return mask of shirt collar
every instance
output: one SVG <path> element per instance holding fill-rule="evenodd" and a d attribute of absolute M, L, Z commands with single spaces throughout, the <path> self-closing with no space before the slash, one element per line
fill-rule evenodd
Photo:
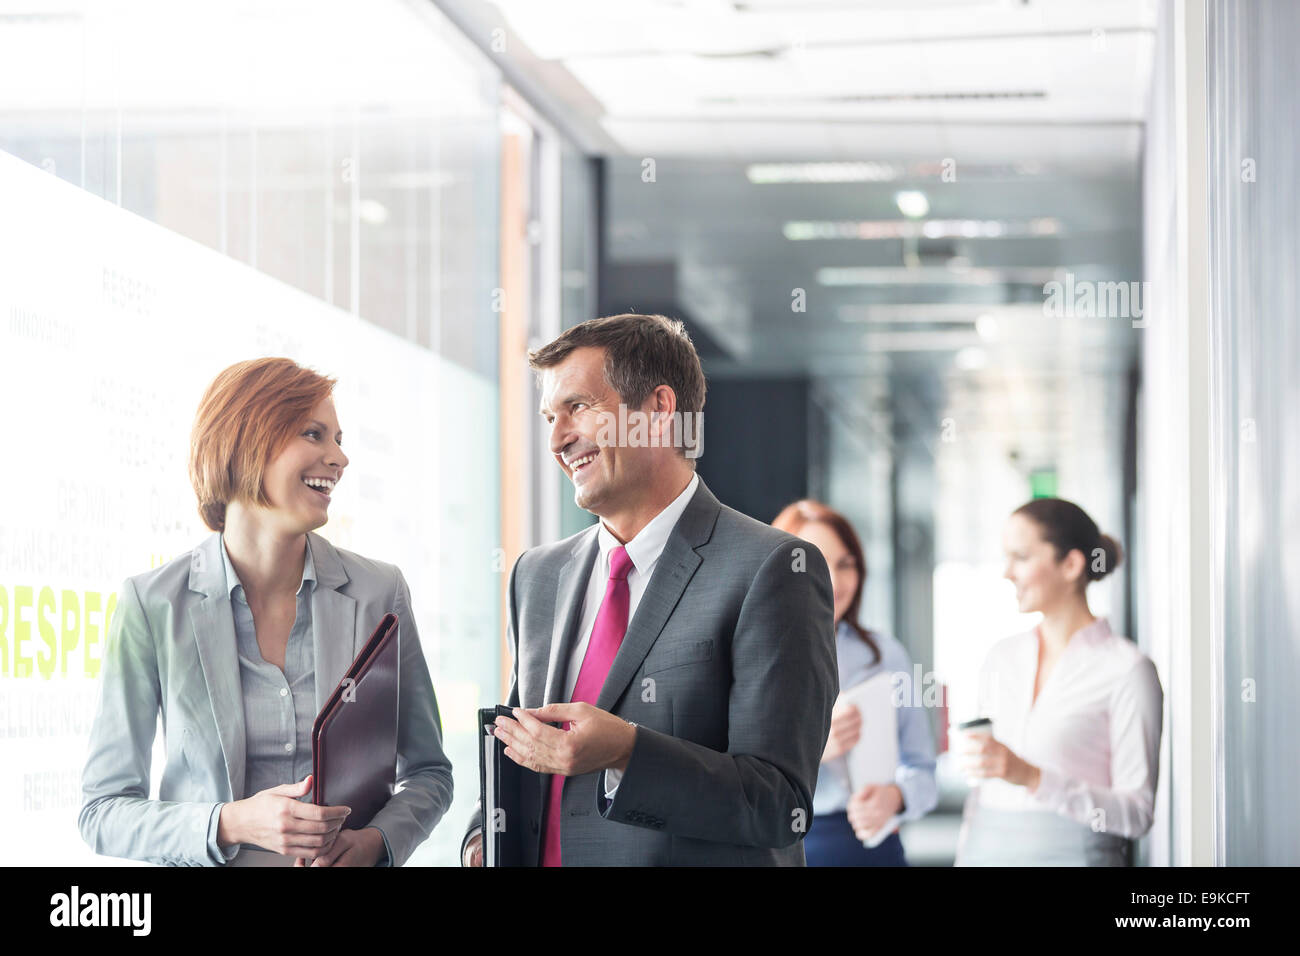
<path fill-rule="evenodd" d="M 1111 637 L 1113 633 L 1108 620 L 1105 616 L 1098 616 L 1092 623 L 1072 633 L 1066 644 L 1066 650 L 1079 645 L 1087 645 L 1100 643 Z M 1041 623 L 1030 632 L 1037 640 L 1041 640 Z M 1035 654 L 1037 653 L 1035 642 Z"/>
<path fill-rule="evenodd" d="M 638 573 L 644 575 L 652 569 L 666 546 L 669 536 L 689 503 L 699 484 L 699 474 L 693 474 L 691 480 L 680 494 L 658 514 L 632 539 L 624 545 L 634 567 Z M 599 525 L 598 538 L 601 564 L 607 577 L 609 566 L 609 553 L 621 544 L 601 520 Z"/>
<path fill-rule="evenodd" d="M 243 588 L 242 583 L 239 579 L 224 543 L 224 534 L 221 538 L 221 550 L 225 571 L 227 592 L 229 597 L 234 597 L 236 588 L 240 589 L 240 598 L 243 599 Z M 310 589 L 314 591 L 316 580 L 315 569 L 310 542 L 306 545 L 302 580 L 297 593 L 302 593 L 304 587 L 310 582 Z"/>
<path fill-rule="evenodd" d="M 1091 642 L 1104 640 L 1112 634 L 1108 619 L 1104 616 L 1098 616 L 1094 622 L 1077 631 L 1075 637 Z"/>

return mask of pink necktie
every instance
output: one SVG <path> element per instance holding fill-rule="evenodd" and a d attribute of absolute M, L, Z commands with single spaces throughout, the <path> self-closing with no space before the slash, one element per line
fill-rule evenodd
<path fill-rule="evenodd" d="M 620 546 L 610 551 L 610 572 L 605 595 L 597 614 L 591 636 L 570 701 L 595 705 L 609 670 L 625 635 L 629 618 L 630 594 L 626 578 L 633 565 L 624 547 Z M 566 776 L 555 774 L 551 779 L 543 833 L 542 866 L 561 866 L 561 817 L 562 797 Z M 563 722 L 564 731 L 569 729 L 569 722 Z"/>

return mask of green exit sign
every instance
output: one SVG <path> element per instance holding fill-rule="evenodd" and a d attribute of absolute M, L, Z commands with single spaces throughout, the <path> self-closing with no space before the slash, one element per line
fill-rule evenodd
<path fill-rule="evenodd" d="M 1035 499 L 1057 497 L 1057 474 L 1054 469 L 1041 469 L 1031 472 L 1029 478 L 1031 493 L 1031 497 Z"/>

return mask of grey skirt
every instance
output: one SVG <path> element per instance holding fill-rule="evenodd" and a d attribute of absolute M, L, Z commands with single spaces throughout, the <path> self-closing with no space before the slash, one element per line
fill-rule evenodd
<path fill-rule="evenodd" d="M 1090 827 L 1053 812 L 1037 811 L 1015 811 L 977 808 L 963 824 L 955 866 L 1130 866 L 1132 858 L 1132 841 L 1114 834 L 1093 831 Z"/>

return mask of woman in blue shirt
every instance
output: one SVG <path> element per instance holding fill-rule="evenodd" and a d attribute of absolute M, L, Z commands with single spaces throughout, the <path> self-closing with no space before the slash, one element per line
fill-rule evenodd
<path fill-rule="evenodd" d="M 828 742 L 821 763 L 814 798 L 814 818 L 803 843 L 809 866 L 907 866 L 897 829 L 873 849 L 862 843 L 896 815 L 902 820 L 914 820 L 929 812 L 937 803 L 934 742 L 929 719 L 912 695 L 912 663 L 902 644 L 888 635 L 864 629 L 856 622 L 867 571 L 861 544 L 850 523 L 841 514 L 819 502 L 805 499 L 787 506 L 772 524 L 810 542 L 823 553 L 832 574 L 839 684 L 842 693 L 881 672 L 906 674 L 906 680 L 894 685 L 907 691 L 897 713 L 899 763 L 892 783 L 866 785 L 853 792 L 850 783 L 846 756 L 861 736 L 861 715 L 852 704 L 839 703 L 834 710 Z"/>

